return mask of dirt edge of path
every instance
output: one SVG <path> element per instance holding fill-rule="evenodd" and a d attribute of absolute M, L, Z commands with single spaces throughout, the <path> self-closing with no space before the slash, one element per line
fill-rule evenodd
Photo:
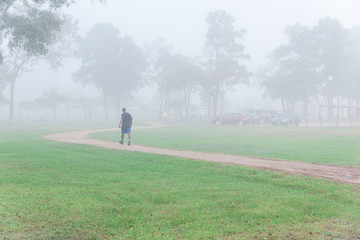
<path fill-rule="evenodd" d="M 179 157 L 198 160 L 228 164 L 240 165 L 254 168 L 285 172 L 295 174 L 300 174 L 308 176 L 323 178 L 339 182 L 360 185 L 360 168 L 312 163 L 293 161 L 263 158 L 217 153 L 199 152 L 182 150 L 168 149 L 138 145 L 133 145 L 129 146 L 125 145 L 118 144 L 120 143 L 90 138 L 90 134 L 97 132 L 110 131 L 119 131 L 118 127 L 109 129 L 91 130 L 59 133 L 42 136 L 44 139 L 75 144 L 91 145 L 111 149 L 115 149 L 125 151 L 141 152 Z M 133 129 L 155 128 L 164 127 L 164 125 L 150 125 L 152 126 L 139 127 Z"/>

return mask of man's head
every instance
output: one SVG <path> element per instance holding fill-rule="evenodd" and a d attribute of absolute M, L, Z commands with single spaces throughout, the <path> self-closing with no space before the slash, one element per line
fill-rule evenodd
<path fill-rule="evenodd" d="M 126 108 L 122 108 L 122 112 L 126 112 Z"/>

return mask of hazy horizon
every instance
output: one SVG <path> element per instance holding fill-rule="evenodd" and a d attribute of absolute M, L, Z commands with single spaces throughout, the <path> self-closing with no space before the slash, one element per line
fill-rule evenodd
<path fill-rule="evenodd" d="M 140 47 L 159 37 L 163 38 L 173 45 L 174 50 L 183 54 L 191 56 L 201 55 L 205 41 L 205 35 L 208 27 L 205 22 L 206 15 L 211 11 L 224 10 L 236 18 L 236 29 L 245 28 L 246 32 L 243 42 L 246 53 L 250 54 L 251 59 L 243 62 L 251 72 L 265 62 L 265 56 L 278 46 L 286 41 L 284 30 L 286 26 L 297 23 L 311 27 L 315 26 L 320 19 L 327 17 L 336 18 L 347 28 L 360 24 L 360 16 L 356 11 L 360 6 L 360 2 L 352 0 L 340 1 L 333 0 L 301 1 L 278 0 L 274 1 L 259 0 L 251 1 L 229 1 L 201 0 L 197 1 L 183 0 L 167 1 L 163 0 L 145 1 L 133 0 L 135 1 L 109 0 L 107 4 L 91 3 L 91 1 L 79 1 L 63 11 L 79 21 L 80 33 L 82 37 L 97 23 L 103 22 L 110 23 L 120 30 L 120 35 L 130 35 Z M 34 67 L 32 72 L 25 73 L 16 81 L 15 102 L 29 101 L 39 97 L 47 88 L 56 87 L 66 94 L 81 94 L 85 96 L 96 96 L 100 94 L 96 88 L 89 86 L 84 88 L 81 84 L 72 82 L 71 75 L 79 66 L 79 61 L 71 59 L 65 62 L 65 66 L 54 72 L 42 63 Z M 261 91 L 244 86 L 239 86 L 238 91 L 228 96 L 227 101 L 232 102 L 239 99 L 239 107 L 244 96 L 250 99 L 259 99 L 259 103 L 266 102 L 261 99 Z M 153 90 L 141 90 L 142 97 L 152 98 L 154 94 Z M 5 97 L 9 98 L 9 91 L 7 87 L 4 92 Z"/>

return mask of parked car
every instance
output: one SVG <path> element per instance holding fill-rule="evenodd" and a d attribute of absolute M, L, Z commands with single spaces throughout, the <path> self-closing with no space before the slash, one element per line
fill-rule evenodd
<path fill-rule="evenodd" d="M 278 116 L 273 118 L 272 119 L 272 125 L 275 126 L 280 125 L 285 126 L 296 125 L 296 126 L 300 125 L 301 121 L 300 117 L 295 113 L 281 112 L 280 112 Z"/>
<path fill-rule="evenodd" d="M 246 110 L 245 112 L 251 113 L 255 115 L 259 118 L 259 122 L 262 124 L 271 123 L 273 118 L 277 117 L 279 113 L 275 110 L 259 109 L 254 109 L 250 110 Z"/>
<path fill-rule="evenodd" d="M 235 124 L 240 125 L 249 124 L 252 122 L 251 118 L 240 113 L 230 113 L 223 115 L 222 119 L 219 118 L 221 117 L 218 117 L 212 120 L 212 123 L 217 125 L 224 124 Z"/>
<path fill-rule="evenodd" d="M 261 118 L 256 115 L 252 113 L 247 111 L 243 111 L 242 113 L 241 111 L 241 114 L 249 118 L 250 119 L 250 123 L 253 124 L 258 124 L 262 123 L 261 120 Z"/>

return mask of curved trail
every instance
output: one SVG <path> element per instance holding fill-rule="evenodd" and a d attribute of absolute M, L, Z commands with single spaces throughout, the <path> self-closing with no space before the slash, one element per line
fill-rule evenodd
<path fill-rule="evenodd" d="M 189 151 L 169 149 L 139 145 L 133 145 L 129 146 L 125 145 L 121 145 L 117 142 L 112 142 L 90 138 L 89 135 L 96 132 L 120 130 L 117 127 L 112 129 L 79 131 L 53 134 L 44 136 L 41 136 L 45 139 L 69 143 L 97 146 L 110 149 L 127 150 L 125 151 L 141 152 L 165 155 L 180 157 L 199 160 L 213 162 L 218 162 L 222 163 L 240 165 L 257 168 L 298 174 L 329 179 L 334 181 L 360 185 L 360 169 L 351 167 L 319 164 L 293 161 L 270 159 L 217 153 L 212 153 Z M 135 129 L 146 128 L 153 128 L 157 126 L 151 126 L 147 127 L 139 127 Z"/>

